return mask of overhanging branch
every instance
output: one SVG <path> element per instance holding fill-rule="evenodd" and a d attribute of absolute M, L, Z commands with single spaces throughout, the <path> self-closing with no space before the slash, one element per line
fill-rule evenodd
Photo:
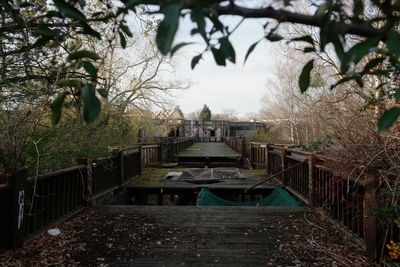
<path fill-rule="evenodd" d="M 239 16 L 245 18 L 268 18 L 273 19 L 279 22 L 288 22 L 298 24 L 308 25 L 318 27 L 322 26 L 321 18 L 314 15 L 307 15 L 288 11 L 280 9 L 274 9 L 273 7 L 259 8 L 250 8 L 242 7 L 234 4 L 223 6 L 217 4 L 227 1 L 221 0 L 210 0 L 206 1 L 192 0 L 179 0 L 177 1 L 170 1 L 169 3 L 175 2 L 181 4 L 183 9 L 190 9 L 196 6 L 207 7 L 212 7 L 220 15 L 228 15 Z M 367 37 L 380 35 L 384 33 L 383 31 L 364 24 L 346 24 L 346 29 L 345 33 Z M 145 5 L 152 5 L 161 6 L 164 1 L 156 0 L 145 0 L 141 2 Z"/>
<path fill-rule="evenodd" d="M 308 25 L 317 27 L 321 27 L 321 19 L 317 16 L 307 15 L 296 13 L 291 12 L 283 10 L 277 10 L 271 7 L 256 9 L 241 7 L 236 5 L 234 6 L 218 6 L 214 7 L 218 14 L 223 15 L 233 15 L 240 16 L 246 18 L 270 18 L 275 20 L 279 22 L 288 22 L 292 23 Z M 358 35 L 366 37 L 380 35 L 382 31 L 363 24 L 346 24 L 346 33 Z"/>

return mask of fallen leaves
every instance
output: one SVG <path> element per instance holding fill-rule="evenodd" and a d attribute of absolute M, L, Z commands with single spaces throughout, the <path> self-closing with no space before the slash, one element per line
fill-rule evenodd
<path fill-rule="evenodd" d="M 177 241 L 175 235 L 172 231 L 161 235 L 159 233 L 164 231 L 148 221 L 155 220 L 149 216 L 125 215 L 123 214 L 115 216 L 98 214 L 95 210 L 89 210 L 64 223 L 57 226 L 62 233 L 56 236 L 52 236 L 44 232 L 39 235 L 25 245 L 20 249 L 8 251 L 0 255 L 0 266 L 95 266 L 107 266 L 110 261 L 126 260 L 130 261 L 136 258 L 150 255 L 154 247 L 159 244 L 168 242 L 167 239 Z"/>
<path fill-rule="evenodd" d="M 0 266 L 100 266 L 104 267 L 110 264 L 134 263 L 136 259 L 146 257 L 159 262 L 179 256 L 179 251 L 186 253 L 191 260 L 205 262 L 212 264 L 224 264 L 229 258 L 214 254 L 213 249 L 221 250 L 225 248 L 227 253 L 236 246 L 236 249 L 246 248 L 246 255 L 251 255 L 251 259 L 258 257 L 268 266 L 374 266 L 366 257 L 362 250 L 351 243 L 339 230 L 319 216 L 311 213 L 305 218 L 300 216 L 274 217 L 262 219 L 258 222 L 252 221 L 253 227 L 240 227 L 229 222 L 228 226 L 220 226 L 211 230 L 197 232 L 193 230 L 199 225 L 183 226 L 183 221 L 161 221 L 155 216 L 129 214 L 103 215 L 94 209 L 87 211 L 64 223 L 56 226 L 61 230 L 61 234 L 52 236 L 44 232 L 19 249 L 0 254 Z M 207 221 L 199 220 L 199 224 L 207 224 Z"/>

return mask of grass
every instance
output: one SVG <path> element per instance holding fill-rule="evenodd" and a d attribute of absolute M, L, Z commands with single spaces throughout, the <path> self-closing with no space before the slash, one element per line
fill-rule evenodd
<path fill-rule="evenodd" d="M 137 186 L 137 185 L 152 186 L 161 186 L 165 184 L 165 182 L 161 181 L 168 173 L 169 172 L 179 172 L 184 170 L 187 168 L 146 168 L 142 170 L 142 173 L 140 177 L 130 184 Z"/>

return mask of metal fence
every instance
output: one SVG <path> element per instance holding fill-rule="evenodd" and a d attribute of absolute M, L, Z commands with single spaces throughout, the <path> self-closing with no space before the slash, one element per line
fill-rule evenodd
<path fill-rule="evenodd" d="M 237 152 L 243 157 L 241 158 L 245 158 L 246 152 L 245 148 L 246 146 L 245 138 L 241 137 L 223 137 L 222 140 L 223 142 Z"/>
<path fill-rule="evenodd" d="M 172 162 L 177 154 L 195 143 L 195 138 L 162 138 L 159 143 L 133 146 L 124 148 L 111 157 L 100 158 L 95 160 L 79 159 L 80 165 L 51 173 L 28 178 L 22 173 L 10 174 L 8 178 L 9 184 L 0 185 L 0 211 L 4 219 L 0 220 L 0 249 L 15 247 L 27 238 L 57 222 L 79 211 L 88 205 L 92 204 L 98 198 L 106 194 L 123 187 L 131 181 L 141 173 L 142 168 L 165 162 Z"/>
<path fill-rule="evenodd" d="M 257 143 L 250 143 L 250 161 L 255 168 L 265 168 L 268 175 L 273 175 L 283 171 L 276 179 L 282 186 L 304 201 L 308 205 L 316 208 L 340 226 L 360 244 L 366 247 L 367 254 L 374 258 L 380 257 L 384 238 L 380 234 L 383 226 L 378 224 L 373 213 L 377 200 L 376 192 L 378 177 L 375 169 L 360 169 L 356 178 L 344 177 L 342 173 L 337 170 L 338 162 L 334 159 L 326 156 L 277 145 Z M 388 239 L 399 240 L 399 231 L 392 225 L 386 225 Z"/>
<path fill-rule="evenodd" d="M 75 211 L 80 208 L 84 207 L 85 201 L 88 197 L 87 191 L 85 190 L 87 183 L 87 175 L 85 166 L 77 166 L 48 174 L 28 178 L 25 187 L 25 214 L 23 219 L 24 223 L 24 232 L 23 236 L 27 237 L 41 230 L 45 227 L 55 222 L 61 218 Z"/>
<path fill-rule="evenodd" d="M 141 148 L 141 163 L 143 167 L 147 167 L 159 164 L 162 160 L 162 155 L 161 148 L 162 148 L 160 144 L 151 144 L 147 145 L 142 145 Z"/>

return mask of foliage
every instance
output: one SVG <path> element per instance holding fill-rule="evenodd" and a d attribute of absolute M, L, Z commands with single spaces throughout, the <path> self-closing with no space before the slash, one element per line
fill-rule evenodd
<path fill-rule="evenodd" d="M 27 168 L 30 175 L 49 172 L 74 165 L 76 157 L 85 157 L 93 159 L 111 155 L 115 149 L 132 144 L 150 140 L 143 140 L 139 134 L 140 131 L 152 132 L 151 119 L 144 114 L 121 114 L 119 110 L 106 108 L 93 123 L 87 124 L 74 114 L 74 109 L 65 109 L 61 122 L 57 127 L 53 127 L 45 112 L 36 123 L 37 119 L 41 111 L 36 108 L 30 116 L 23 111 L 5 112 L 0 112 L 1 123 L 0 130 L 1 147 L 0 152 L 0 169 L 12 167 L 17 169 Z"/>
<path fill-rule="evenodd" d="M 397 3 L 389 1 L 372 1 L 367 4 L 363 1 L 356 0 L 345 2 L 329 0 L 311 4 L 315 7 L 312 15 L 290 11 L 295 9 L 292 4 L 297 1 L 283 1 L 258 8 L 232 1 L 227 5 L 222 1 L 212 1 L 201 3 L 194 1 L 187 1 L 183 3 L 179 1 L 169 1 L 168 4 L 160 1 L 146 1 L 140 2 L 160 6 L 159 12 L 165 14 L 157 34 L 164 36 L 168 40 L 167 44 L 160 39 L 157 44 L 163 54 L 165 54 L 189 43 L 182 43 L 173 47 L 171 33 L 176 31 L 177 23 L 177 16 L 190 13 L 191 20 L 196 24 L 191 34 L 202 36 L 206 47 L 202 53 L 193 57 L 191 65 L 193 69 L 199 62 L 205 52 L 211 51 L 217 65 L 226 66 L 226 61 L 237 62 L 234 48 L 230 41 L 230 37 L 245 19 L 252 18 L 264 19 L 265 35 L 249 47 L 245 57 L 246 61 L 261 40 L 267 40 L 274 42 L 285 39 L 278 34 L 281 22 L 288 22 L 319 27 L 319 43 L 315 43 L 311 34 L 307 34 L 289 39 L 290 42 L 305 43 L 303 53 L 324 53 L 331 45 L 339 62 L 339 80 L 331 86 L 332 89 L 344 83 L 355 82 L 360 86 L 364 86 L 364 79 L 374 77 L 379 80 L 396 77 L 399 64 L 400 49 L 398 42 L 400 35 L 397 30 L 399 18 L 396 14 L 400 11 L 400 7 Z M 315 67 L 311 59 L 304 67 L 299 78 L 299 89 L 304 92 L 312 85 L 311 80 L 312 71 Z M 397 119 L 400 115 L 397 108 L 393 108 L 385 112 L 378 123 L 378 127 L 382 130 L 388 129 Z M 236 26 L 224 25 L 220 18 L 223 14 L 241 17 L 242 21 Z M 353 42 L 346 37 L 357 35 L 363 37 L 357 42 Z M 378 90 L 385 85 L 386 80 L 376 85 Z M 274 19 L 277 24 L 270 26 L 268 19 Z M 171 16 L 170 7 L 174 7 L 174 17 Z M 170 25 L 170 30 L 165 29 L 165 25 Z M 399 89 L 391 88 L 392 93 Z M 181 12 L 176 12 L 179 6 Z"/>
<path fill-rule="evenodd" d="M 211 111 L 207 105 L 204 105 L 201 111 L 200 110 L 199 119 L 201 121 L 210 121 L 211 119 Z"/>
<path fill-rule="evenodd" d="M 161 79 L 160 72 L 173 70 L 170 61 L 158 52 L 152 40 L 154 19 L 141 19 L 143 28 L 134 28 L 134 20 L 127 21 L 122 13 L 115 17 L 118 10 L 111 10 L 111 4 L 107 1 L 72 1 L 56 0 L 53 5 L 44 1 L 35 1 L 27 3 L 13 2 L 1 1 L 0 6 L 2 10 L 0 25 L 0 168 L 28 168 L 31 174 L 54 170 L 75 164 L 74 157 L 81 156 L 95 158 L 110 155 L 112 148 L 144 141 L 152 142 L 150 139 L 144 140 L 154 129 L 148 111 L 154 105 L 163 106 L 170 91 L 188 86 L 180 81 Z M 131 55 L 128 59 L 121 52 L 122 47 Z"/>
<path fill-rule="evenodd" d="M 312 36 L 308 34 L 289 39 L 290 42 L 305 43 L 304 53 L 323 53 L 331 46 L 340 62 L 339 81 L 332 85 L 332 88 L 344 83 L 353 82 L 363 86 L 363 78 L 370 77 L 394 79 L 398 74 L 400 50 L 398 43 L 400 36 L 397 30 L 400 7 L 397 2 L 373 0 L 367 3 L 360 0 L 346 2 L 331 0 L 313 2 L 312 14 L 293 12 L 293 5 L 296 1 L 281 1 L 258 7 L 232 1 L 228 4 L 221 0 L 201 1 L 191 0 L 183 2 L 179 0 L 164 1 L 151 0 L 111 2 L 104 0 L 97 1 L 95 5 L 89 5 L 84 1 L 55 0 L 52 6 L 43 1 L 25 2 L 6 0 L 0 3 L 3 17 L 1 31 L 3 63 L 12 62 L 12 58 L 30 56 L 40 58 L 41 63 L 54 62 L 46 75 L 25 68 L 22 77 L 16 70 L 3 73 L 2 83 L 8 83 L 28 81 L 55 83 L 59 80 L 69 78 L 76 86 L 53 88 L 51 100 L 56 99 L 52 106 L 53 121 L 57 123 L 62 105 L 69 99 L 62 94 L 74 96 L 85 107 L 85 120 L 90 122 L 98 115 L 100 107 L 97 98 L 101 93 L 97 91 L 98 72 L 101 63 L 95 51 L 90 52 L 75 46 L 73 41 L 76 36 L 87 36 L 100 40 L 104 38 L 111 40 L 118 37 L 123 48 L 127 47 L 127 39 L 133 37 L 125 18 L 132 11 L 136 13 L 143 11 L 143 5 L 157 7 L 149 9 L 153 13 L 161 13 L 165 16 L 159 24 L 156 39 L 157 46 L 163 54 L 174 53 L 180 48 L 191 44 L 191 42 L 173 44 L 181 16 L 189 15 L 195 26 L 192 30 L 192 35 L 198 35 L 204 40 L 205 50 L 192 58 L 192 69 L 198 64 L 204 53 L 210 51 L 218 65 L 226 66 L 226 61 L 236 63 L 236 53 L 230 37 L 245 19 L 255 18 L 263 20 L 264 35 L 247 50 L 246 61 L 261 40 L 276 42 L 285 39 L 278 34 L 281 23 L 288 22 L 319 27 L 319 44 L 313 42 Z M 303 93 L 311 84 L 310 76 L 314 66 L 311 61 L 305 65 L 299 80 L 299 87 Z M 394 123 L 400 114 L 397 110 L 389 109 L 382 117 L 378 126 L 382 129 L 386 129 Z M 243 18 L 238 25 L 224 25 L 220 18 L 226 15 L 230 15 Z M 95 25 L 109 25 L 112 30 L 111 36 L 103 36 Z M 349 40 L 348 35 L 357 35 L 363 38 L 356 42 Z M 387 81 L 375 85 L 377 89 L 382 88 Z M 394 92 L 398 92 L 398 88 L 390 88 Z M 57 55 L 56 51 L 62 51 L 61 55 Z"/>
<path fill-rule="evenodd" d="M 249 142 L 260 142 L 265 143 L 280 144 L 285 143 L 286 140 L 282 140 L 280 133 L 276 127 L 270 127 L 267 132 L 262 131 L 258 130 L 255 132 L 248 138 Z"/>

